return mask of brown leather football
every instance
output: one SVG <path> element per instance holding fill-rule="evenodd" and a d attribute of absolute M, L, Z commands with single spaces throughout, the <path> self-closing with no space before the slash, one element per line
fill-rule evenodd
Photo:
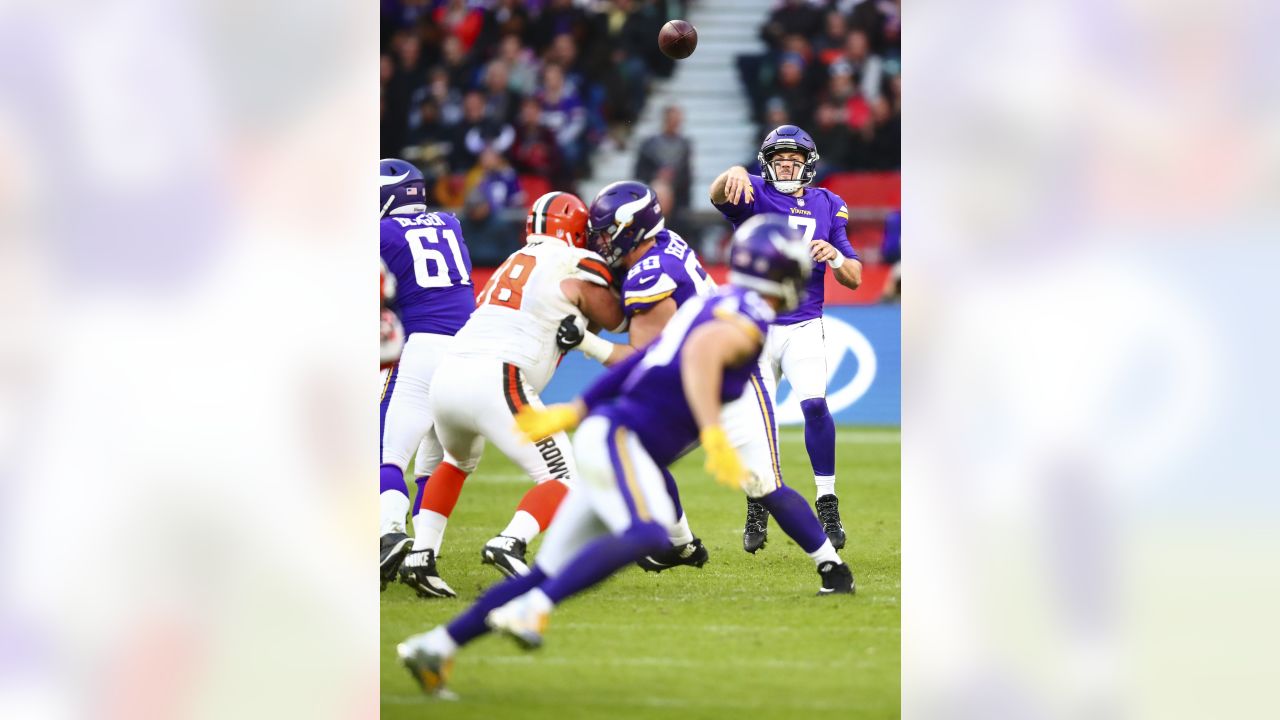
<path fill-rule="evenodd" d="M 660 31 L 658 41 L 661 50 L 664 54 L 673 59 L 684 59 L 690 56 L 696 48 L 698 39 L 696 28 L 686 21 L 677 19 L 667 22 Z"/>

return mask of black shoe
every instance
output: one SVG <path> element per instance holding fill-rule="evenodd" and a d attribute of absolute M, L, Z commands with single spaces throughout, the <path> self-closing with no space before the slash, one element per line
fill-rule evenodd
<path fill-rule="evenodd" d="M 743 547 L 746 552 L 753 554 L 767 543 L 767 528 L 769 512 L 758 500 L 747 499 L 747 515 L 743 537 Z"/>
<path fill-rule="evenodd" d="M 822 523 L 824 531 L 836 550 L 842 549 L 846 543 L 846 535 L 841 522 L 838 499 L 833 493 L 819 498 L 815 503 L 818 519 Z"/>
<path fill-rule="evenodd" d="M 381 590 L 385 591 L 388 584 L 394 580 L 404 558 L 411 548 L 412 539 L 405 533 L 393 532 L 382 536 L 380 540 L 380 576 Z"/>
<path fill-rule="evenodd" d="M 644 571 L 659 572 L 681 565 L 688 565 L 700 568 L 708 561 L 709 555 L 701 540 L 695 537 L 692 541 L 643 558 L 636 562 Z"/>
<path fill-rule="evenodd" d="M 430 549 L 409 552 L 400 567 L 400 578 L 401 582 L 413 588 L 421 598 L 449 598 L 456 597 L 456 592 L 439 576 L 436 568 L 435 555 L 434 551 Z"/>
<path fill-rule="evenodd" d="M 842 594 L 855 594 L 856 588 L 852 573 L 848 565 L 842 562 L 839 563 L 828 561 L 819 565 L 818 571 L 822 580 L 822 586 L 817 595 Z"/>
<path fill-rule="evenodd" d="M 488 541 L 482 549 L 482 563 L 492 565 L 507 577 L 512 577 L 529 574 L 529 570 L 526 560 L 526 543 L 516 538 L 499 535 Z"/>
<path fill-rule="evenodd" d="M 400 662 L 409 672 L 425 693 L 444 699 L 457 699 L 455 695 L 446 687 L 452 669 L 453 659 L 426 650 L 420 641 L 421 635 L 398 644 L 397 651 Z"/>

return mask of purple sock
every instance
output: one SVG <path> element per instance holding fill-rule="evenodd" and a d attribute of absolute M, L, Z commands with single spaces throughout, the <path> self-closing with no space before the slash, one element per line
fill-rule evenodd
<path fill-rule="evenodd" d="M 787 486 L 783 486 L 758 500 L 767 508 L 779 527 L 807 553 L 815 552 L 828 539 L 814 512 L 803 497 L 793 489 Z"/>
<path fill-rule="evenodd" d="M 817 476 L 833 476 L 835 472 L 835 428 L 833 419 L 829 411 L 825 398 L 813 398 L 800 402 L 804 417 L 805 441 L 813 472 Z"/>
<path fill-rule="evenodd" d="M 421 506 L 421 503 L 424 489 L 429 477 L 428 475 L 422 475 L 415 478 L 416 487 L 417 487 L 415 499 L 410 511 L 410 516 L 413 516 Z"/>
<path fill-rule="evenodd" d="M 669 469 L 665 467 L 661 469 L 666 485 L 667 491 L 674 505 L 676 519 L 683 517 L 684 513 L 680 499 L 676 482 Z"/>
<path fill-rule="evenodd" d="M 403 471 L 393 464 L 382 464 L 380 471 L 380 494 L 389 491 L 397 491 L 407 496 L 406 488 Z"/>
<path fill-rule="evenodd" d="M 620 535 L 606 535 L 587 544 L 565 567 L 557 576 L 548 580 L 541 588 L 551 601 L 558 604 L 567 598 L 601 582 L 623 567 L 645 556 L 670 547 L 666 530 L 658 522 L 636 522 Z"/>
<path fill-rule="evenodd" d="M 487 633 L 489 629 L 484 620 L 488 613 L 534 588 L 546 580 L 546 576 L 535 564 L 528 575 L 516 576 L 505 580 L 493 586 L 485 592 L 468 608 L 452 620 L 446 627 L 448 634 L 460 647 Z"/>

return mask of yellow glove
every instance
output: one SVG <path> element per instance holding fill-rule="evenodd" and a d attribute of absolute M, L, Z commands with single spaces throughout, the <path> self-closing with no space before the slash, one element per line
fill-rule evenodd
<path fill-rule="evenodd" d="M 701 442 L 706 454 L 706 463 L 705 468 L 715 479 L 718 483 L 739 490 L 747 476 L 747 472 L 735 450 L 730 444 L 722 427 L 712 425 L 703 429 L 700 434 Z"/>
<path fill-rule="evenodd" d="M 582 418 L 574 404 L 566 403 L 548 406 L 540 409 L 529 405 L 524 406 L 515 417 L 517 428 L 532 442 L 536 442 L 556 433 L 575 428 Z"/>

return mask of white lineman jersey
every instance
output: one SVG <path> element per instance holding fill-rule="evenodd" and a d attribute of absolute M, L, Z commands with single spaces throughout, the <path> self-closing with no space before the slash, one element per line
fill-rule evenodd
<path fill-rule="evenodd" d="M 571 246 L 557 238 L 532 235 L 527 245 L 509 257 L 495 272 L 477 298 L 477 309 L 457 335 L 452 350 L 453 355 L 465 358 L 498 360 L 518 367 L 534 392 L 540 392 L 549 381 L 562 355 L 556 344 L 557 330 L 563 319 L 570 315 L 581 317 L 581 311 L 566 298 L 561 289 L 561 281 L 576 277 L 608 288 L 612 278 L 609 269 L 597 254 Z"/>

